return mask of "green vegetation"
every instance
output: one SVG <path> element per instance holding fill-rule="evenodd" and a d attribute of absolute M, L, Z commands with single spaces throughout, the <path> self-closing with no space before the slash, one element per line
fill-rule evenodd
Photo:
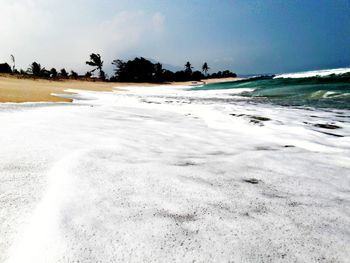
<path fill-rule="evenodd" d="M 94 68 L 86 73 L 85 75 L 79 76 L 77 72 L 71 70 L 69 75 L 65 68 L 62 68 L 59 72 L 54 68 L 47 70 L 38 63 L 37 62 L 33 62 L 26 71 L 22 70 L 19 71 L 15 69 L 15 57 L 11 54 L 11 60 L 13 64 L 12 70 L 8 63 L 0 64 L 0 73 L 11 73 L 17 75 L 38 78 L 55 79 L 55 80 L 72 78 L 70 79 L 97 79 L 93 75 L 94 71 L 98 71 L 98 79 L 102 81 L 121 82 L 151 82 L 155 83 L 187 81 L 199 81 L 203 79 L 216 78 L 236 77 L 236 74 L 228 70 L 210 74 L 208 72 L 210 68 L 205 61 L 202 67 L 202 71 L 197 70 L 193 70 L 193 67 L 189 61 L 185 62 L 184 69 L 174 72 L 164 69 L 162 63 L 154 63 L 142 57 L 137 57 L 132 60 L 124 61 L 119 59 L 113 60 L 112 64 L 115 68 L 114 73 L 109 79 L 103 70 L 104 61 L 102 59 L 100 54 L 92 53 L 89 57 L 90 59 L 84 63 Z"/>
<path fill-rule="evenodd" d="M 207 63 L 208 62 L 204 62 L 203 67 L 202 65 L 202 70 L 204 73 L 206 77 L 208 73 L 209 68 L 210 69 Z"/>
<path fill-rule="evenodd" d="M 62 78 L 67 78 L 68 77 L 68 73 L 67 72 L 63 67 L 60 71 L 59 77 L 60 76 Z"/>
<path fill-rule="evenodd" d="M 50 76 L 55 79 L 56 78 L 58 77 L 58 73 L 56 69 L 54 68 L 53 67 L 50 71 Z"/>
<path fill-rule="evenodd" d="M 192 67 L 190 62 L 187 62 L 185 65 L 185 73 L 190 74 L 192 74 L 192 68 L 194 67 Z"/>
<path fill-rule="evenodd" d="M 73 79 L 77 79 L 78 77 L 78 73 L 72 70 L 71 69 L 70 77 Z"/>
<path fill-rule="evenodd" d="M 184 70 L 173 72 L 169 70 L 163 69 L 162 64 L 158 63 L 154 63 L 142 57 L 129 60 L 130 61 L 125 62 L 119 59 L 113 61 L 112 63 L 115 67 L 115 74 L 110 79 L 110 81 L 129 82 L 155 82 L 157 83 L 162 82 L 185 81 L 198 81 L 204 79 L 211 78 L 236 77 L 237 75 L 227 70 L 222 72 L 220 71 L 211 75 L 208 74 L 209 67 L 206 61 L 201 69 L 205 72 L 205 76 L 201 71 L 192 71 L 193 68 L 190 62 L 187 62 L 184 66 Z"/>
<path fill-rule="evenodd" d="M 91 73 L 95 71 L 95 70 L 99 70 L 99 78 L 103 80 L 105 80 L 105 74 L 103 70 L 102 71 L 103 63 L 103 62 L 101 58 L 100 54 L 98 54 L 92 53 L 90 56 L 90 61 L 86 61 L 86 64 L 90 66 L 94 67 L 96 68 L 92 70 Z"/>
<path fill-rule="evenodd" d="M 11 67 L 10 67 L 8 63 L 2 63 L 4 64 L 0 64 L 0 73 L 12 73 Z"/>

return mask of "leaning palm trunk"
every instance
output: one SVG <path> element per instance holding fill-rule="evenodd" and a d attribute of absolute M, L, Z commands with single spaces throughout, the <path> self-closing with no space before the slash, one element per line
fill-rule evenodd
<path fill-rule="evenodd" d="M 11 59 L 13 63 L 13 68 L 12 70 L 14 73 L 15 69 L 15 59 L 14 55 L 11 54 Z"/>
<path fill-rule="evenodd" d="M 90 56 L 90 61 L 86 61 L 86 64 L 90 66 L 95 67 L 95 68 L 90 71 L 92 73 L 96 71 L 97 69 L 99 72 L 99 77 L 104 80 L 105 78 L 105 74 L 103 70 L 102 71 L 103 63 L 103 62 L 100 55 L 101 54 L 97 54 L 93 53 Z"/>

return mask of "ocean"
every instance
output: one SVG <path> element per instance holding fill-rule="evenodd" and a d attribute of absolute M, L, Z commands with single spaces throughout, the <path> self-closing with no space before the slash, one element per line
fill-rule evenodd
<path fill-rule="evenodd" d="M 237 96 L 245 97 L 257 102 L 264 102 L 287 106 L 300 106 L 320 108 L 350 109 L 350 68 L 344 68 L 342 69 L 336 69 L 285 74 L 273 76 L 266 76 L 254 77 L 234 82 L 210 84 L 190 89 L 193 90 L 225 90 L 226 95 L 229 90 L 232 90 L 233 94 L 237 100 Z"/>

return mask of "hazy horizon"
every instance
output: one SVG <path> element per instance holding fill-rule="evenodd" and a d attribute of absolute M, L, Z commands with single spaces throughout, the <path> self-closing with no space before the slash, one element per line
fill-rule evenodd
<path fill-rule="evenodd" d="M 211 72 L 228 69 L 241 74 L 294 72 L 308 70 L 345 67 L 350 67 L 350 2 L 345 0 L 331 1 L 245 1 L 241 0 L 231 1 L 212 1 L 208 0 L 176 1 L 141 0 L 136 2 L 103 0 L 78 0 L 73 2 L 66 0 L 2 0 L 0 4 L 0 34 L 2 38 L 0 45 L 0 62 L 10 62 L 10 55 L 15 54 L 17 68 L 27 69 L 31 62 L 37 61 L 48 69 L 52 67 L 71 69 L 84 74 L 89 68 L 85 63 L 91 52 L 102 54 L 105 70 L 109 75 L 113 68 L 111 64 L 113 59 L 129 59 L 140 56 L 163 63 L 164 67 L 172 70 L 181 69 L 188 60 L 199 71 L 204 61 L 208 62 Z"/>

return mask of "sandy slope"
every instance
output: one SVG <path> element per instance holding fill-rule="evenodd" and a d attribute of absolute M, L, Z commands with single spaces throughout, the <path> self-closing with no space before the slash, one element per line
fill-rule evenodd
<path fill-rule="evenodd" d="M 9 76 L 0 76 L 0 102 L 71 102 L 71 99 L 62 97 L 52 96 L 52 93 L 58 94 L 67 93 L 63 90 L 70 89 L 101 91 L 112 91 L 119 86 L 120 88 L 136 85 L 133 83 L 112 83 L 96 81 L 63 80 L 57 81 L 52 81 L 41 79 L 31 80 L 33 79 L 21 79 Z M 143 86 L 155 86 L 155 84 L 142 83 Z"/>
<path fill-rule="evenodd" d="M 51 81 L 42 79 L 38 79 L 34 80 L 30 79 L 21 79 L 8 75 L 0 75 L 0 102 L 71 102 L 71 99 L 54 96 L 51 95 L 56 94 L 66 93 L 65 90 L 68 89 L 91 90 L 96 91 L 111 91 L 119 87 L 121 89 L 131 86 L 135 86 L 135 83 L 115 83 L 86 81 L 70 80 Z M 223 79 L 216 79 L 206 80 L 207 83 L 211 83 L 236 80 L 239 78 L 225 78 Z M 158 87 L 161 85 L 150 83 L 141 83 L 136 85 L 149 87 L 151 86 Z M 191 82 L 175 82 L 171 85 L 182 85 L 191 84 Z"/>
<path fill-rule="evenodd" d="M 29 79 L 20 79 L 13 77 L 4 76 L 0 76 L 0 102 L 50 102 L 67 101 L 71 101 L 70 99 L 66 99 L 54 96 L 51 96 L 51 93 L 64 93 L 64 90 L 70 88 L 85 90 L 106 91 L 112 91 L 112 87 L 117 86 L 110 83 L 99 82 L 77 81 L 73 80 L 51 81 L 40 79 L 35 80 Z"/>
<path fill-rule="evenodd" d="M 347 111 L 315 111 L 251 104 L 241 101 L 225 103 L 230 94 L 215 94 L 211 92 L 186 92 L 177 87 L 169 87 L 162 89 L 133 89 L 129 92 L 105 93 L 81 92 L 74 104 L 0 104 L 0 205 L 0 262 L 194 262 L 346 262 L 350 256 L 349 244 L 350 240 L 350 193 L 350 119 Z M 325 134 L 323 130 L 312 125 L 331 121 L 343 128 L 333 132 L 343 138 Z M 252 122 L 254 115 L 271 119 L 267 121 Z"/>

